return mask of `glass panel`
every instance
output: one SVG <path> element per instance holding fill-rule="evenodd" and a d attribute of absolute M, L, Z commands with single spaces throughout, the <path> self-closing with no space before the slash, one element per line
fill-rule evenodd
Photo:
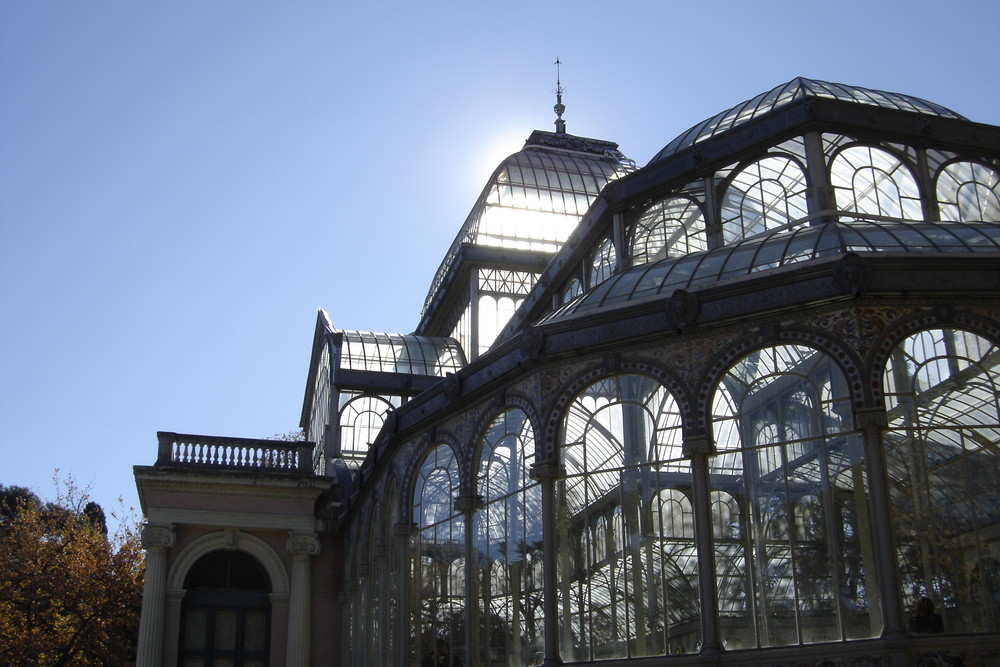
<path fill-rule="evenodd" d="M 190 649 L 202 649 L 206 648 L 207 611 L 204 609 L 188 609 L 185 615 L 184 640 L 184 647 Z"/>
<path fill-rule="evenodd" d="M 714 396 L 713 415 L 717 454 L 710 460 L 712 517 L 716 548 L 716 577 L 723 642 L 728 650 L 874 637 L 880 634 L 882 625 L 876 584 L 871 580 L 873 545 L 868 509 L 868 484 L 860 435 L 851 432 L 852 416 L 846 380 L 837 366 L 824 354 L 804 346 L 780 346 L 755 351 L 730 368 Z"/>
<path fill-rule="evenodd" d="M 414 484 L 413 516 L 419 530 L 413 541 L 411 553 L 412 618 L 414 623 L 412 629 L 420 659 L 433 661 L 427 664 L 449 664 L 452 657 L 468 662 L 464 657 L 465 615 L 465 529 L 463 517 L 455 510 L 454 501 L 459 491 L 459 465 L 450 446 L 440 445 L 429 452 L 419 470 Z"/>
<path fill-rule="evenodd" d="M 738 126 L 750 119 L 769 112 L 802 97 L 811 96 L 934 115 L 962 119 L 960 115 L 942 106 L 912 96 L 808 79 L 800 77 L 779 86 L 731 109 L 698 124 L 672 141 L 649 162 L 652 164 L 711 136 Z"/>
<path fill-rule="evenodd" d="M 744 167 L 735 175 L 723 197 L 722 218 L 724 243 L 729 243 L 754 236 L 768 230 L 780 228 L 807 215 L 805 170 L 798 161 L 790 156 L 780 155 L 770 155 Z"/>
<path fill-rule="evenodd" d="M 266 610 L 256 610 L 250 609 L 246 611 L 244 622 L 244 649 L 250 651 L 261 651 L 265 650 L 267 637 L 267 620 L 268 614 Z"/>
<path fill-rule="evenodd" d="M 909 169 L 893 154 L 877 147 L 856 145 L 845 148 L 836 154 L 830 165 L 830 180 L 835 192 L 837 207 L 841 210 L 871 215 L 914 220 L 923 219 L 917 183 Z"/>
<path fill-rule="evenodd" d="M 342 392 L 342 398 L 349 398 L 348 402 L 342 407 L 340 417 L 340 443 L 341 455 L 351 457 L 363 457 L 376 438 L 394 406 L 390 401 L 378 396 L 358 395 L 354 392 Z M 399 398 L 394 397 L 398 405 Z"/>
<path fill-rule="evenodd" d="M 563 421 L 561 460 L 567 476 L 557 484 L 558 545 L 558 587 L 562 659 L 577 661 L 695 652 L 700 638 L 700 605 L 697 576 L 697 553 L 693 538 L 689 463 L 681 455 L 681 419 L 672 396 L 653 379 L 636 375 L 619 375 L 596 382 L 578 395 L 571 404 Z"/>
<path fill-rule="evenodd" d="M 610 278 L 616 266 L 616 253 L 614 245 L 610 239 L 604 239 L 593 252 L 591 256 L 588 274 L 588 288 L 598 285 Z"/>
<path fill-rule="evenodd" d="M 236 650 L 237 620 L 237 610 L 216 609 L 215 614 L 214 640 L 213 645 L 214 649 L 229 650 Z"/>
<path fill-rule="evenodd" d="M 589 311 L 608 305 L 640 300 L 669 293 L 674 289 L 686 288 L 783 266 L 825 255 L 853 252 L 994 252 L 1000 249 L 1000 226 L 996 223 L 973 222 L 961 223 L 850 219 L 841 221 L 831 221 L 819 226 L 775 230 L 767 235 L 679 258 L 668 258 L 621 273 L 572 302 L 546 316 L 543 321 L 550 321 L 564 315 Z"/>
<path fill-rule="evenodd" d="M 343 341 L 339 357 L 339 368 L 390 373 L 407 373 L 443 377 L 448 373 L 461 369 L 466 363 L 460 346 L 455 339 L 357 331 L 338 331 Z"/>
<path fill-rule="evenodd" d="M 530 479 L 529 472 L 534 460 L 534 437 L 530 422 L 522 411 L 514 409 L 501 414 L 489 425 L 481 446 L 477 488 L 485 506 L 474 515 L 474 548 L 479 568 L 474 583 L 481 622 L 475 624 L 485 634 L 473 643 L 482 649 L 479 659 L 481 664 L 532 664 L 538 651 L 544 650 L 544 625 L 542 561 L 541 492 L 538 483 Z"/>
<path fill-rule="evenodd" d="M 1000 402 L 1000 352 L 994 344 L 972 333 L 958 330 L 932 330 L 916 334 L 903 341 L 893 352 L 883 379 L 890 422 L 884 441 L 890 484 L 895 537 L 904 605 L 911 616 L 911 630 L 916 633 L 939 632 L 958 633 L 993 632 L 1000 630 L 1000 583 L 997 555 L 1000 551 L 1000 493 L 996 481 L 1000 476 Z"/>
<path fill-rule="evenodd" d="M 953 162 L 946 165 L 938 175 L 937 186 L 937 193 L 939 208 L 942 220 L 959 221 L 1000 221 L 1000 172 L 981 164 L 969 162 Z"/>
<path fill-rule="evenodd" d="M 524 297 L 497 296 L 486 294 L 479 297 L 478 327 L 479 343 L 478 354 L 483 354 L 488 351 L 504 328 L 509 322 L 518 308 L 524 301 Z"/>
<path fill-rule="evenodd" d="M 481 195 L 437 272 L 425 303 L 425 311 L 442 287 L 462 243 L 556 253 L 568 238 L 601 190 L 607 183 L 633 171 L 635 166 L 614 150 L 614 144 L 607 144 L 608 150 L 589 154 L 583 151 L 570 153 L 529 146 L 505 160 Z"/>
<path fill-rule="evenodd" d="M 649 206 L 636 222 L 631 234 L 630 253 L 633 266 L 653 262 L 666 257 L 679 257 L 694 252 L 707 250 L 707 243 L 704 216 L 700 207 L 694 200 L 684 197 L 671 197 Z"/>

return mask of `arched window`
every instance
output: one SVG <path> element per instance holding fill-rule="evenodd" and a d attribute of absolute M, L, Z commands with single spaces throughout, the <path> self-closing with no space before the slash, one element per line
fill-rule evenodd
<path fill-rule="evenodd" d="M 648 207 L 639 218 L 632 229 L 630 247 L 630 254 L 632 265 L 639 265 L 652 262 L 667 257 L 680 257 L 693 252 L 707 250 L 707 239 L 703 212 L 699 205 L 692 199 L 676 196 L 659 201 Z"/>
<path fill-rule="evenodd" d="M 588 285 L 588 289 L 593 287 L 601 283 L 610 278 L 614 271 L 617 260 L 615 247 L 611 239 L 604 239 L 593 252 L 590 258 L 588 276 L 587 274 Z"/>
<path fill-rule="evenodd" d="M 507 296 L 483 295 L 479 297 L 478 334 L 479 348 L 478 353 L 481 355 L 488 351 L 503 329 L 508 323 L 521 303 L 523 303 L 523 298 L 514 298 Z"/>
<path fill-rule="evenodd" d="M 877 147 L 858 145 L 845 147 L 835 155 L 830 166 L 830 181 L 834 189 L 837 209 L 863 214 L 911 220 L 923 220 L 919 189 L 915 179 L 910 170 L 893 154 Z"/>
<path fill-rule="evenodd" d="M 730 243 L 757 235 L 765 231 L 782 227 L 807 215 L 805 171 L 797 160 L 787 155 L 770 155 L 748 165 L 735 174 L 722 198 L 722 222 L 724 243 Z"/>
<path fill-rule="evenodd" d="M 418 470 L 413 488 L 413 519 L 419 530 L 412 544 L 413 602 L 415 606 L 413 618 L 417 625 L 413 630 L 421 661 L 426 656 L 446 652 L 455 658 L 462 659 L 464 651 L 465 607 L 465 586 L 456 587 L 455 572 L 464 567 L 465 551 L 465 529 L 463 517 L 456 511 L 454 501 L 459 491 L 459 466 L 451 447 L 443 444 L 431 449 Z"/>
<path fill-rule="evenodd" d="M 501 661 L 505 664 L 531 664 L 537 651 L 544 648 L 544 622 L 541 604 L 542 580 L 534 576 L 534 567 L 541 564 L 542 542 L 540 486 L 529 477 L 535 454 L 534 432 L 527 416 L 521 409 L 510 409 L 497 416 L 488 426 L 481 442 L 477 486 L 484 506 L 474 514 L 474 548 L 480 573 L 478 579 L 491 584 L 480 592 L 478 612 L 485 621 L 486 635 L 475 644 L 483 650 L 481 662 Z"/>
<path fill-rule="evenodd" d="M 963 161 L 949 163 L 938 173 L 936 190 L 941 219 L 947 221 L 983 221 L 1000 222 L 1000 172 L 979 163 Z"/>
<path fill-rule="evenodd" d="M 583 288 L 580 280 L 574 277 L 567 286 L 562 295 L 561 303 L 566 303 L 568 302 L 583 292 Z"/>
<path fill-rule="evenodd" d="M 658 515 L 654 515 L 654 519 L 657 525 L 657 532 L 662 537 L 670 537 L 693 538 L 694 534 L 692 506 L 690 500 L 683 492 L 676 489 L 664 489 L 659 492 L 659 500 Z"/>
<path fill-rule="evenodd" d="M 712 408 L 717 454 L 710 462 L 718 592 L 723 636 L 729 649 L 784 645 L 878 636 L 880 630 L 879 613 L 869 611 L 867 575 L 874 570 L 860 558 L 862 541 L 869 542 L 867 489 L 860 436 L 850 429 L 850 406 L 846 378 L 828 356 L 807 346 L 784 345 L 761 349 L 745 356 L 729 369 L 716 391 Z"/>
<path fill-rule="evenodd" d="M 200 558 L 188 573 L 184 584 L 186 591 L 183 601 L 179 658 L 183 665 L 230 665 L 234 667 L 266 667 L 269 661 L 270 607 L 268 597 L 270 583 L 263 567 L 250 555 L 237 551 L 215 551 Z"/>
<path fill-rule="evenodd" d="M 663 522 L 661 493 L 690 487 L 690 468 L 681 453 L 681 422 L 677 404 L 669 392 L 652 378 L 625 373 L 597 381 L 578 394 L 569 405 L 562 424 L 560 456 L 567 476 L 557 485 L 558 549 L 560 562 L 569 563 L 568 553 L 583 553 L 571 571 L 567 566 L 558 571 L 563 659 L 574 660 L 659 655 L 679 650 L 694 651 L 699 638 L 696 549 L 684 526 L 683 508 L 678 521 Z M 597 544 L 579 545 L 576 541 L 589 534 Z"/>
<path fill-rule="evenodd" d="M 1000 437 L 1000 351 L 996 345 L 968 331 L 940 329 L 917 333 L 902 341 L 892 353 L 884 378 L 889 427 L 883 435 L 893 513 L 893 523 L 904 605 L 911 614 L 920 598 L 929 598 L 941 613 L 946 633 L 993 632 L 1000 630 L 994 593 L 972 582 L 971 571 L 973 565 L 1000 552 L 1000 486 L 1000 455 L 997 448 Z"/>
<path fill-rule="evenodd" d="M 347 456 L 362 457 L 366 455 L 372 443 L 376 438 L 389 414 L 393 409 L 393 405 L 381 397 L 368 395 L 360 395 L 346 403 L 341 411 L 340 420 L 341 454 Z"/>

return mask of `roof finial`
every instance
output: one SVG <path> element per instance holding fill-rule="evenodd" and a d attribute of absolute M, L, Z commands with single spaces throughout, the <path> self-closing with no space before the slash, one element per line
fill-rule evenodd
<path fill-rule="evenodd" d="M 556 93 L 557 101 L 553 108 L 557 116 L 555 123 L 556 129 L 556 133 L 561 134 L 565 134 L 566 130 L 566 122 L 562 119 L 562 115 L 565 110 L 565 106 L 562 102 L 562 93 L 564 92 L 561 83 L 560 70 L 561 62 L 557 56 L 555 63 L 557 70 L 557 82 Z"/>

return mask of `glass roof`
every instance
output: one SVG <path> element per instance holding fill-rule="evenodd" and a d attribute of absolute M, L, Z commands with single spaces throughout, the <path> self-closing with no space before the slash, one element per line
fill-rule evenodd
<path fill-rule="evenodd" d="M 810 97 L 824 98 L 964 120 L 962 116 L 942 106 L 912 96 L 798 77 L 773 89 L 699 123 L 673 140 L 650 160 L 650 164 L 654 163 L 702 141 L 801 98 Z"/>
<path fill-rule="evenodd" d="M 602 189 L 607 183 L 635 170 L 634 164 L 619 153 L 616 144 L 569 135 L 535 131 L 521 150 L 505 159 L 494 172 L 437 271 L 424 305 L 425 314 L 444 282 L 462 244 L 540 251 L 554 253 L 559 250 Z"/>
<path fill-rule="evenodd" d="M 543 318 L 545 322 L 618 304 L 667 295 L 675 290 L 722 281 L 821 257 L 854 252 L 1000 252 L 1000 223 L 910 222 L 905 223 L 876 220 L 848 219 L 790 230 L 779 230 L 726 246 L 677 258 L 666 258 L 654 263 L 642 265 L 614 276 Z"/>
<path fill-rule="evenodd" d="M 394 334 L 344 330 L 337 330 L 342 336 L 338 368 L 387 373 L 396 373 L 444 377 L 448 373 L 460 370 L 465 364 L 464 354 L 458 342 L 451 338 Z"/>

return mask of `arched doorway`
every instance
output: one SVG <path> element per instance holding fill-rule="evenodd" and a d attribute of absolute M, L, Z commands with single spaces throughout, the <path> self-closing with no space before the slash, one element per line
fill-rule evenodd
<path fill-rule="evenodd" d="M 182 613 L 179 656 L 182 667 L 268 667 L 270 625 L 270 607 L 268 597 L 270 583 L 263 567 L 250 555 L 236 551 L 214 551 L 200 558 L 187 574 L 184 587 L 187 592 L 184 598 Z"/>

